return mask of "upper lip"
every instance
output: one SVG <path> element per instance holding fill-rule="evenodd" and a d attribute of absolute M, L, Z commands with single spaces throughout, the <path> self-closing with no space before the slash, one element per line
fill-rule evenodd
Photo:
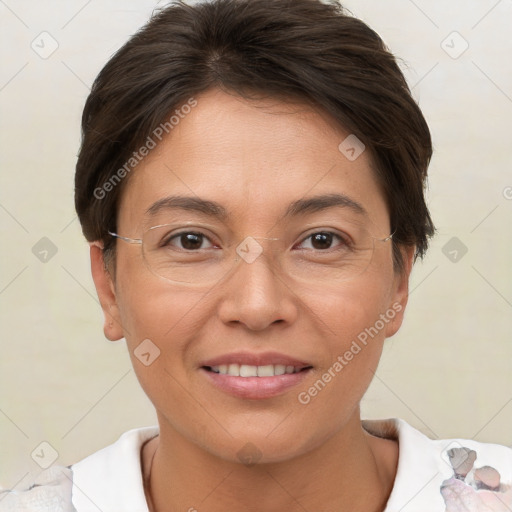
<path fill-rule="evenodd" d="M 236 352 L 222 355 L 204 361 L 199 365 L 202 367 L 210 367 L 222 365 L 237 364 L 255 366 L 278 365 L 293 366 L 300 369 L 312 366 L 311 364 L 283 354 L 275 352 L 254 353 L 244 352 Z"/>

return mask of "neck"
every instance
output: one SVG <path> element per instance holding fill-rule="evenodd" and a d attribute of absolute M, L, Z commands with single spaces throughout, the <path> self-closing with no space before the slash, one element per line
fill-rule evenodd
<path fill-rule="evenodd" d="M 217 457 L 185 439 L 163 421 L 160 421 L 160 435 L 148 443 L 143 451 L 143 466 L 145 475 L 150 474 L 150 494 L 151 512 L 201 511 L 216 512 L 237 509 L 252 511 L 280 512 L 284 510 L 292 512 L 303 512 L 307 510 L 332 510 L 341 511 L 364 510 L 370 512 L 383 512 L 393 486 L 398 458 L 398 446 L 396 442 L 377 438 L 369 434 L 361 427 L 359 410 L 345 427 L 317 448 L 279 463 L 256 464 L 249 466 Z"/>

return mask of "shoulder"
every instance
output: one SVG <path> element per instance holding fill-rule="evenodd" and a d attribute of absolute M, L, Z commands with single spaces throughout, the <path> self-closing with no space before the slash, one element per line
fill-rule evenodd
<path fill-rule="evenodd" d="M 480 511 L 478 510 L 508 511 L 512 510 L 512 449 L 507 446 L 461 438 L 441 439 L 432 439 L 410 425 L 402 419 L 394 418 L 383 420 L 363 420 L 363 427 L 371 433 L 380 437 L 397 439 L 399 444 L 399 457 L 394 486 L 385 511 L 400 510 L 404 512 L 417 512 L 424 511 L 427 504 L 431 511 L 449 512 L 463 510 Z"/>
<path fill-rule="evenodd" d="M 143 490 L 140 457 L 141 448 L 144 442 L 158 435 L 158 427 L 146 427 L 128 431 L 121 435 L 117 441 L 70 466 L 53 466 L 40 473 L 27 490 L 0 490 L 0 512 L 96 512 L 100 510 L 104 512 L 147 512 L 147 506 Z"/>
<path fill-rule="evenodd" d="M 75 512 L 72 502 L 72 472 L 69 467 L 59 466 L 52 466 L 41 473 L 35 478 L 32 484 L 28 489 L 19 491 L 11 490 L 0 490 L 0 512 L 47 512 L 50 510 L 53 512 Z"/>
<path fill-rule="evenodd" d="M 147 512 L 147 507 L 142 480 L 141 459 L 141 448 L 144 443 L 159 434 L 158 427 L 144 427 L 125 432 L 116 442 L 96 452 L 70 467 L 73 472 L 73 504 L 78 512 L 84 512 L 101 510 L 103 512 L 116 512 L 120 510 L 124 512 Z"/>

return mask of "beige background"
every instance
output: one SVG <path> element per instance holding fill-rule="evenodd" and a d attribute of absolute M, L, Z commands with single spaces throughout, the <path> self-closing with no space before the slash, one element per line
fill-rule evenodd
<path fill-rule="evenodd" d="M 0 382 L 0 483 L 7 487 L 23 487 L 40 469 L 30 454 L 45 440 L 58 453 L 58 464 L 69 464 L 114 441 L 123 431 L 156 422 L 151 405 L 138 386 L 123 342 L 109 343 L 103 338 L 101 313 L 89 271 L 88 248 L 81 235 L 73 205 L 73 175 L 80 134 L 80 114 L 91 83 L 110 55 L 147 19 L 155 5 L 153 1 L 7 0 L 0 2 L 1 37 L 0 98 L 1 153 L 0 217 L 2 244 L 0 274 L 1 341 Z M 433 438 L 458 437 L 512 444 L 512 160 L 511 156 L 512 110 L 512 0 L 349 0 L 344 4 L 379 32 L 395 54 L 404 59 L 403 68 L 430 125 L 436 147 L 430 176 L 429 204 L 439 231 L 426 260 L 414 268 L 410 301 L 404 326 L 399 334 L 388 341 L 377 375 L 362 404 L 364 417 L 401 417 Z M 43 263 L 32 251 L 43 236 L 51 240 L 58 252 Z M 442 251 L 451 238 L 468 248 L 464 256 L 457 246 L 445 248 L 445 252 L 458 251 L 458 262 L 452 262 Z M 43 59 L 31 46 L 31 41 L 40 54 L 59 46 L 53 54 Z M 45 458 L 54 453 L 44 444 Z"/>

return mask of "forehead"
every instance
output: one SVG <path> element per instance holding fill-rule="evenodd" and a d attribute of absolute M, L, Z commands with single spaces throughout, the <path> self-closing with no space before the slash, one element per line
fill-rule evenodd
<path fill-rule="evenodd" d="M 369 152 L 365 151 L 355 159 L 349 159 L 338 147 L 351 135 L 339 127 L 332 118 L 303 104 L 294 104 L 270 99 L 251 101 L 214 89 L 196 97 L 197 105 L 186 114 L 182 114 L 169 132 L 136 167 L 123 192 L 119 214 L 119 226 L 132 230 L 140 226 L 142 221 L 164 205 L 169 196 L 181 196 L 216 203 L 222 207 L 222 221 L 238 225 L 270 222 L 296 211 L 299 201 L 316 196 L 344 196 L 347 207 L 350 202 L 359 205 L 372 223 L 386 226 L 388 222 L 385 199 L 376 179 Z M 316 208 L 308 208 L 311 214 Z"/>

